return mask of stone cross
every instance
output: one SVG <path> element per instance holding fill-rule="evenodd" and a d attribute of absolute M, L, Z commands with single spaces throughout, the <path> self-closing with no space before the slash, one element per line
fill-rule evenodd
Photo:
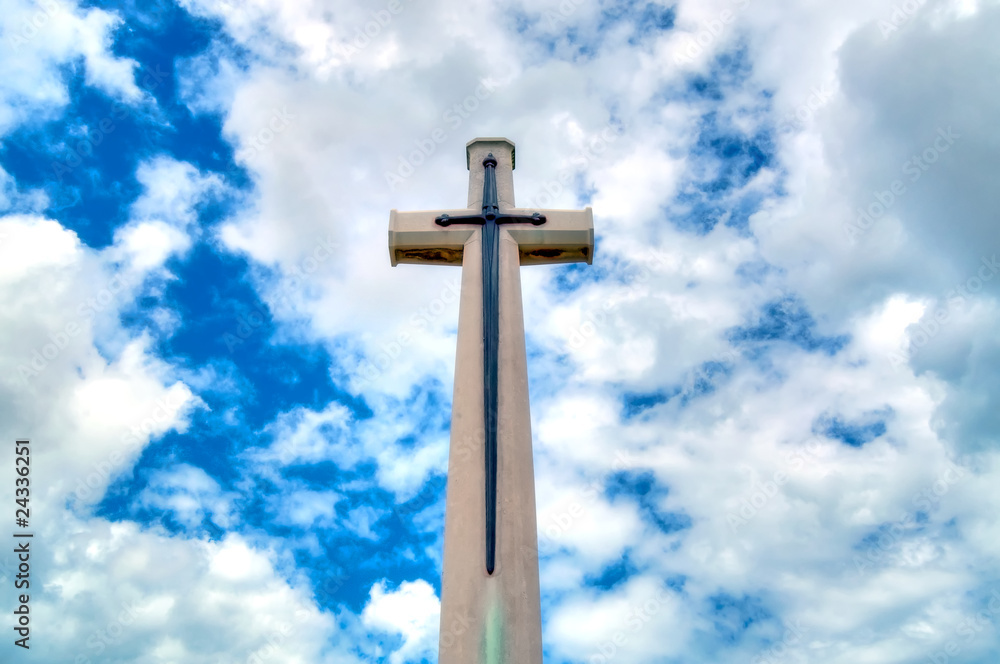
<path fill-rule="evenodd" d="M 463 266 L 446 498 L 439 649 L 439 664 L 542 664 L 542 652 L 536 516 L 527 373 L 519 266 L 533 264 L 592 262 L 594 246 L 592 211 L 515 209 L 513 193 L 514 143 L 504 138 L 477 138 L 467 144 L 467 166 L 470 171 L 468 209 L 390 213 L 389 244 L 391 264 L 413 263 Z"/>

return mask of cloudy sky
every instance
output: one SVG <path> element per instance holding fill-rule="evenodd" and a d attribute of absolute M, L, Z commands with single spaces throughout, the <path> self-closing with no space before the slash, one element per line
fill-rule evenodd
<path fill-rule="evenodd" d="M 234 664 L 250 663 L 436 662 L 445 477 L 457 315 L 457 269 L 389 264 L 386 238 L 389 210 L 452 208 L 466 203 L 465 143 L 476 136 L 506 136 L 517 143 L 516 195 L 519 206 L 595 209 L 595 264 L 522 269 L 533 422 L 545 660 L 561 663 L 993 663 L 1000 652 L 1000 286 L 999 3 L 982 0 L 704 0 L 698 1 L 210 0 L 92 2 L 3 0 L 0 15 L 0 429 L 0 493 L 14 527 L 14 439 L 31 439 L 31 651 L 13 645 L 14 554 L 0 554 L 3 661 Z"/>

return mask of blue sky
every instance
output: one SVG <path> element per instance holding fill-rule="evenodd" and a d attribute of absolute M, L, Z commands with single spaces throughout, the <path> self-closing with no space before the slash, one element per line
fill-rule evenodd
<path fill-rule="evenodd" d="M 597 249 L 593 266 L 525 267 L 522 272 L 531 395 L 545 662 L 987 663 L 1000 654 L 1000 526 L 998 232 L 997 135 L 1000 6 L 984 0 L 804 2 L 733 0 L 701 2 L 279 2 L 275 0 L 88 3 L 9 0 L 0 15 L 0 341 L 2 435 L 32 440 L 32 653 L 1 643 L 3 653 L 43 662 L 350 663 L 418 664 L 437 660 L 442 535 L 459 270 L 389 264 L 386 237 L 389 210 L 454 208 L 466 199 L 465 143 L 476 136 L 506 136 L 517 143 L 515 191 L 519 205 L 594 209 Z M 13 612 L 12 555 L 2 554 L 0 608 Z M 0 497 L 13 504 L 13 481 L 0 484 Z"/>

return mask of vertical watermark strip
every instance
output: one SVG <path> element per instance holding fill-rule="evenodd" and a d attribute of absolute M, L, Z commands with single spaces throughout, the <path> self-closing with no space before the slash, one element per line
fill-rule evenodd
<path fill-rule="evenodd" d="M 15 486 L 15 509 L 14 520 L 17 530 L 13 533 L 14 543 L 14 552 L 17 556 L 18 566 L 14 584 L 15 589 L 26 591 L 30 589 L 30 546 L 33 535 L 28 529 L 30 524 L 30 441 L 26 439 L 16 439 L 14 452 Z M 25 649 L 29 649 L 30 623 L 29 594 L 25 592 L 17 595 L 17 608 L 13 613 L 15 617 L 14 630 L 21 638 L 15 639 L 14 644 Z"/>

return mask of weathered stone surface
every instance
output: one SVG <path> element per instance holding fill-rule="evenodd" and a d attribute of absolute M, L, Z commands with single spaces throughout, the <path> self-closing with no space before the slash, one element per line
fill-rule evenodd
<path fill-rule="evenodd" d="M 463 266 L 446 500 L 439 653 L 439 664 L 542 664 L 542 650 L 536 514 L 526 355 L 520 281 L 521 264 L 568 262 L 592 262 L 594 242 L 592 211 L 544 210 L 545 225 L 512 224 L 499 226 L 499 297 L 497 487 L 497 561 L 492 575 L 486 569 L 484 390 L 483 385 L 483 307 L 481 233 L 473 225 L 436 226 L 433 218 L 442 214 L 457 216 L 480 213 L 485 169 L 479 166 L 490 152 L 497 161 L 496 176 L 499 205 L 502 212 L 529 215 L 537 210 L 514 209 L 513 184 L 514 144 L 504 138 L 472 140 L 467 147 L 467 162 L 470 166 L 469 209 L 390 213 L 389 245 L 392 264 L 412 262 Z"/>

